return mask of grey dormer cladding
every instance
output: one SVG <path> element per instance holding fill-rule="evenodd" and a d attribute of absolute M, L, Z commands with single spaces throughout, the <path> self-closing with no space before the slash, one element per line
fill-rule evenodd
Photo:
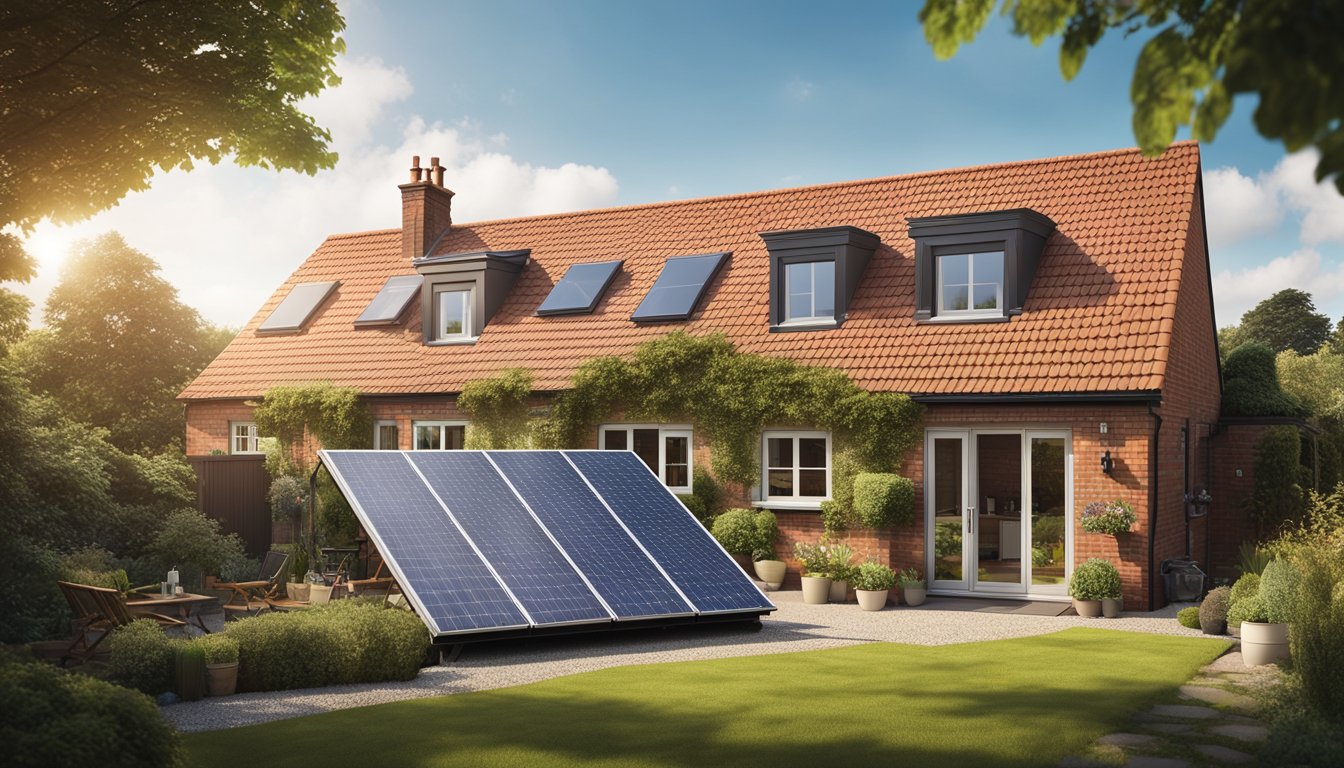
<path fill-rule="evenodd" d="M 433 339 L 434 309 L 433 305 L 435 288 L 449 285 L 459 285 L 473 289 L 472 322 L 473 335 L 478 335 L 502 305 L 510 291 L 514 282 L 529 260 L 530 250 L 484 251 L 430 256 L 414 260 L 415 269 L 424 279 L 422 290 L 422 319 L 425 340 Z"/>
<path fill-rule="evenodd" d="M 764 232 L 759 235 L 764 240 L 770 256 L 770 332 L 818 330 L 839 327 L 846 317 L 850 301 L 872 255 L 880 243 L 879 235 L 851 226 L 836 226 L 814 229 Z M 812 323 L 784 325 L 784 267 L 789 263 L 824 261 L 835 261 L 835 312 L 833 320 Z"/>
<path fill-rule="evenodd" d="M 1031 209 L 1021 208 L 1001 211 L 913 218 L 908 221 L 910 237 L 916 242 L 916 321 L 928 321 L 936 319 L 936 256 L 943 254 L 962 253 L 990 249 L 1004 251 L 1003 314 L 988 320 L 1004 320 L 1021 313 L 1047 240 L 1055 229 L 1055 223 L 1047 217 Z M 959 322 L 984 322 L 986 318 L 958 319 Z"/>

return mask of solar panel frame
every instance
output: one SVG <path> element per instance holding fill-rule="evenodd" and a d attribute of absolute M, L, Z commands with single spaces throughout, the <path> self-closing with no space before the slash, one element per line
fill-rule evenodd
<path fill-rule="evenodd" d="M 414 299 L 420 292 L 423 286 L 423 276 L 418 275 L 396 275 L 389 278 L 353 324 L 359 327 L 389 325 L 396 325 L 404 315 Z M 405 295 L 398 302 L 394 297 L 399 291 L 406 291 Z"/>
<path fill-rule="evenodd" d="M 636 322 L 656 322 L 688 319 L 698 307 L 709 285 L 730 258 L 731 252 L 712 253 L 672 257 L 667 259 L 660 274 L 630 318 Z M 708 265 L 707 271 L 699 280 L 677 276 L 678 270 L 692 268 L 703 262 Z M 674 304 L 659 303 L 676 300 Z"/>
<path fill-rule="evenodd" d="M 535 312 L 539 316 L 551 316 L 569 314 L 589 314 L 593 312 L 623 264 L 623 260 L 571 264 L 562 279 L 554 285 L 546 298 Z M 575 301 L 565 301 L 564 296 L 565 291 L 578 291 L 580 295 L 589 294 L 586 304 Z M 575 272 L 584 273 L 593 272 L 589 277 Z"/>
<path fill-rule="evenodd" d="M 340 281 L 302 282 L 291 288 L 290 292 L 272 311 L 257 329 L 257 333 L 278 333 L 295 332 L 301 330 L 335 290 L 340 285 Z"/>

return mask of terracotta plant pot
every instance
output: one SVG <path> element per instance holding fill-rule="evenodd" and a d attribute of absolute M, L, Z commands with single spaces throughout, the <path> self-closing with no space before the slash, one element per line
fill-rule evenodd
<path fill-rule="evenodd" d="M 880 611 L 886 606 L 889 590 L 856 590 L 855 592 L 859 606 L 865 611 Z"/>
<path fill-rule="evenodd" d="M 286 582 L 286 593 L 291 600 L 300 601 L 306 601 L 310 598 L 309 584 L 296 582 Z"/>
<path fill-rule="evenodd" d="M 803 600 L 805 604 L 826 604 L 829 599 L 831 580 L 826 577 L 816 577 L 804 575 L 801 579 L 802 584 Z"/>
<path fill-rule="evenodd" d="M 903 594 L 903 598 L 906 604 L 912 607 L 918 606 L 924 603 L 927 597 L 927 587 L 917 587 L 907 586 L 902 589 Z"/>
<path fill-rule="evenodd" d="M 1123 598 L 1105 598 L 1101 601 L 1102 615 L 1106 618 L 1113 619 L 1118 617 L 1123 608 Z"/>
<path fill-rule="evenodd" d="M 233 695 L 236 690 L 239 662 L 230 662 L 206 665 L 208 695 L 212 697 Z"/>
<path fill-rule="evenodd" d="M 766 584 L 768 589 L 775 590 L 780 588 L 784 580 L 787 570 L 786 562 L 778 560 L 759 560 L 754 563 L 754 568 L 758 579 Z"/>
<path fill-rule="evenodd" d="M 846 602 L 849 586 L 847 581 L 835 580 L 831 580 L 829 590 L 829 600 L 833 603 L 842 603 Z"/>
<path fill-rule="evenodd" d="M 1288 633 L 1288 624 L 1251 622 L 1247 621 L 1241 623 L 1241 650 L 1244 664 L 1249 667 L 1265 665 L 1286 660 L 1289 656 Z"/>
<path fill-rule="evenodd" d="M 1102 614 L 1102 601 L 1098 600 L 1083 600 L 1073 599 L 1073 607 L 1079 616 L 1085 618 L 1099 618 Z"/>

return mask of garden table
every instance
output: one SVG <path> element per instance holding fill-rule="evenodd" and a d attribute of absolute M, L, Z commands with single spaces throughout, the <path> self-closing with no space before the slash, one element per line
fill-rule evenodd
<path fill-rule="evenodd" d="M 152 613 L 165 614 L 174 609 L 182 619 L 190 621 L 207 633 L 211 632 L 202 619 L 202 612 L 208 607 L 218 604 L 219 598 L 213 596 L 188 593 L 167 597 L 152 594 L 128 598 L 126 603 L 128 611 L 134 614 Z"/>

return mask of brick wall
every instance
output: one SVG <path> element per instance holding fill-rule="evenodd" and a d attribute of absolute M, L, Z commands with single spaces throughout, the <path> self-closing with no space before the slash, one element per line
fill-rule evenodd
<path fill-rule="evenodd" d="M 242 401 L 201 401 L 186 404 L 186 455 L 193 456 L 208 455 L 217 450 L 226 453 L 230 453 L 230 421 L 251 421 L 253 408 Z"/>

